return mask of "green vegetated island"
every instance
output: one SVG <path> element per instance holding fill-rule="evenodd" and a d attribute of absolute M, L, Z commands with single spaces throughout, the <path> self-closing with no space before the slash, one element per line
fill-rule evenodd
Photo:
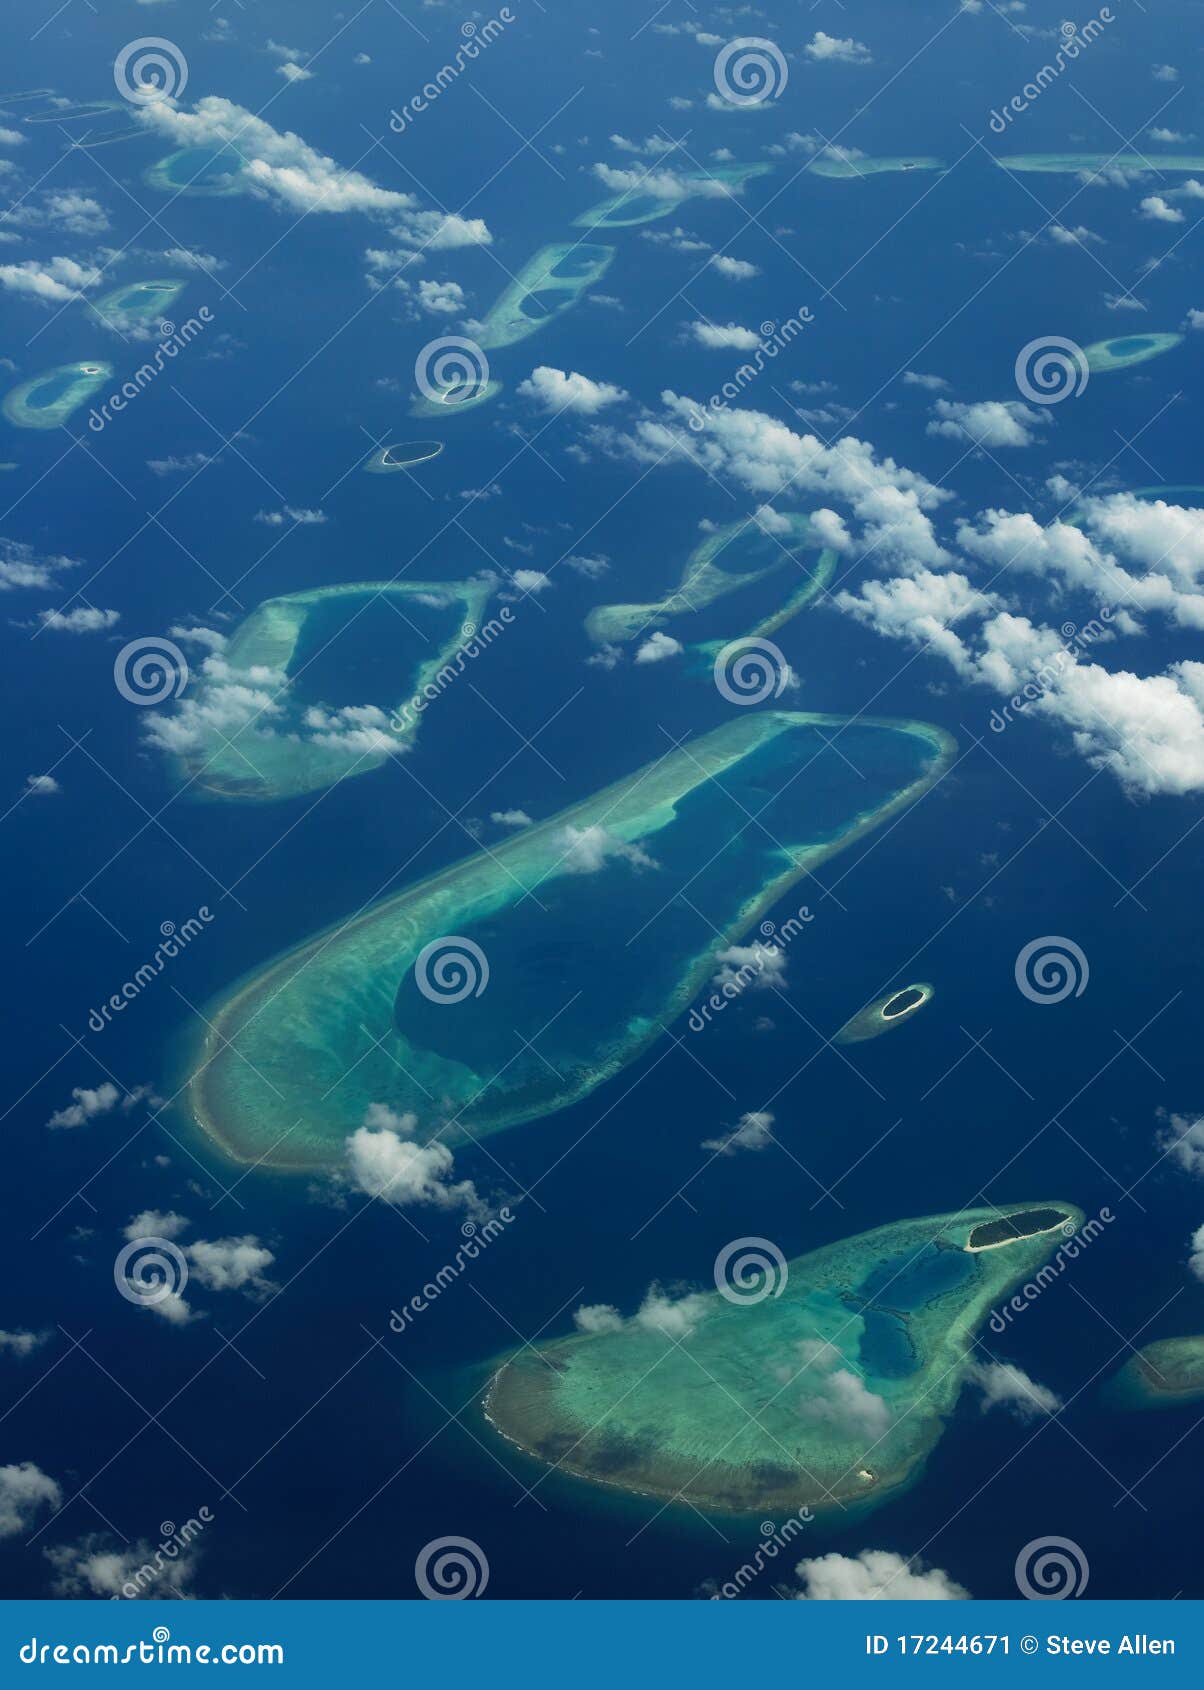
<path fill-rule="evenodd" d="M 178 775 L 195 795 L 215 800 L 271 801 L 318 791 L 346 777 L 378 769 L 392 753 L 388 748 L 366 749 L 359 743 L 322 742 L 321 731 L 305 724 L 307 709 L 329 711 L 368 704 L 401 713 L 390 734 L 402 750 L 414 741 L 422 712 L 405 712 L 404 706 L 453 661 L 478 625 L 493 588 L 486 580 L 451 582 L 359 582 L 330 585 L 264 601 L 234 630 L 225 648 L 223 686 L 239 682 L 269 697 L 272 705 L 241 730 L 209 724 L 203 713 L 209 684 L 202 672 L 189 696 L 201 710 L 198 742 L 177 753 Z"/>
<path fill-rule="evenodd" d="M 807 168 L 811 173 L 830 178 L 844 179 L 865 177 L 883 173 L 917 171 L 943 171 L 948 168 L 945 160 L 925 155 L 863 156 L 847 156 L 822 152 L 813 158 Z"/>
<path fill-rule="evenodd" d="M 614 247 L 581 242 L 555 243 L 541 248 L 515 277 L 485 317 L 477 341 L 485 349 L 502 348 L 525 339 L 575 305 L 591 285 L 604 276 L 616 253 Z"/>
<path fill-rule="evenodd" d="M 1181 343 L 1185 338 L 1182 334 L 1164 332 L 1115 337 L 1094 343 L 1083 349 L 1089 370 L 1093 373 L 1105 373 L 1130 367 L 1165 353 Z"/>
<path fill-rule="evenodd" d="M 932 999 L 935 989 L 931 984 L 922 982 L 912 984 L 881 997 L 861 1010 L 835 1034 L 835 1043 L 848 1044 L 863 1042 L 890 1031 L 912 1017 Z"/>
<path fill-rule="evenodd" d="M 804 1506 L 816 1511 L 882 1503 L 919 1474 L 954 1408 L 973 1352 L 973 1336 L 991 1310 L 1045 1261 L 1057 1237 L 1084 1218 L 1074 1205 L 1060 1202 L 1025 1205 L 1010 1212 L 984 1208 L 897 1222 L 799 1256 L 767 1280 L 745 1275 L 745 1302 L 711 1292 L 692 1332 L 680 1343 L 632 1318 L 616 1330 L 579 1334 L 526 1348 L 506 1360 L 491 1377 L 483 1406 L 493 1428 L 524 1451 L 581 1478 L 719 1513 L 754 1510 L 777 1519 Z M 863 1412 L 848 1412 L 854 1395 Z"/>
<path fill-rule="evenodd" d="M 955 742 L 928 723 L 766 710 L 743 713 L 554 816 L 439 872 L 317 934 L 245 980 L 212 1011 L 204 1044 L 193 1055 L 188 1097 L 194 1119 L 233 1159 L 299 1169 L 335 1166 L 372 1103 L 417 1116 L 419 1143 L 437 1134 L 454 1146 L 462 1125 L 474 1138 L 550 1114 L 588 1095 L 651 1045 L 719 968 L 716 953 L 746 934 L 800 878 L 922 794 L 949 765 Z M 448 1003 L 440 963 L 466 954 L 465 987 Z"/>
<path fill-rule="evenodd" d="M 140 328 L 160 321 L 187 285 L 184 281 L 172 278 L 160 279 L 153 278 L 126 283 L 88 305 L 89 312 L 110 327 L 120 331 L 129 327 Z"/>
<path fill-rule="evenodd" d="M 720 184 L 733 194 L 738 194 L 746 181 L 772 172 L 773 166 L 766 163 L 734 164 L 684 171 L 650 169 L 644 176 L 659 191 L 653 192 L 639 184 L 607 198 L 574 219 L 574 226 L 597 230 L 639 226 L 669 215 L 690 199 L 701 196 L 716 197 L 715 185 Z M 667 191 L 666 176 L 671 176 L 675 191 Z"/>
<path fill-rule="evenodd" d="M 834 551 L 821 545 L 812 534 L 807 516 L 796 513 L 775 513 L 781 526 L 772 531 L 752 518 L 729 524 L 709 535 L 689 554 L 676 587 L 662 598 L 643 603 L 601 605 L 586 617 L 586 634 L 597 643 L 627 644 L 648 633 L 672 627 L 687 638 L 707 633 L 705 612 L 717 602 L 739 592 L 744 603 L 752 586 L 789 571 L 794 589 L 753 627 L 743 631 L 749 635 L 768 635 L 811 603 L 832 579 L 838 559 Z M 809 552 L 819 554 L 805 565 L 802 560 Z M 707 652 L 721 641 L 705 642 Z"/>
<path fill-rule="evenodd" d="M 1190 1335 L 1154 1342 L 1144 1347 L 1128 1360 L 1105 1388 L 1106 1397 L 1115 1407 L 1127 1409 L 1176 1406 L 1194 1403 L 1204 1399 L 1204 1335 Z"/>
<path fill-rule="evenodd" d="M 101 360 L 64 364 L 36 375 L 11 390 L 3 399 L 3 413 L 16 426 L 33 429 L 50 429 L 60 426 L 113 376 L 113 366 Z"/>

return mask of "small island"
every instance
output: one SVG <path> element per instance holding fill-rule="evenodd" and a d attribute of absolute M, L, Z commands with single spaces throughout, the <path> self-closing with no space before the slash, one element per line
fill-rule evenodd
<path fill-rule="evenodd" d="M 494 1364 L 482 1405 L 488 1425 L 526 1455 L 581 1479 L 717 1513 L 752 1512 L 776 1519 L 803 1507 L 828 1517 L 886 1502 L 919 1477 L 957 1402 L 981 1324 L 1018 1284 L 1038 1271 L 1051 1249 L 1042 1218 L 1056 1211 L 1059 1222 L 1077 1225 L 1084 1217 L 1074 1205 L 1041 1203 L 1015 1209 L 1016 1234 L 992 1251 L 970 1251 L 967 1241 L 996 1211 L 979 1209 L 897 1222 L 786 1261 L 769 1257 L 740 1281 L 691 1298 L 690 1329 L 669 1335 L 647 1319 L 630 1318 L 528 1347 Z"/>
<path fill-rule="evenodd" d="M 1116 337 L 1094 343 L 1083 349 L 1090 373 L 1105 373 L 1126 368 L 1158 356 L 1180 344 L 1185 337 L 1179 333 L 1164 332 Z"/>
<path fill-rule="evenodd" d="M 427 441 L 390 444 L 378 449 L 368 458 L 363 467 L 365 472 L 373 474 L 386 474 L 408 469 L 432 460 L 441 454 L 444 449 L 442 441 Z"/>
<path fill-rule="evenodd" d="M 834 1035 L 834 1042 L 841 1044 L 859 1043 L 877 1037 L 910 1018 L 932 999 L 936 990 L 931 984 L 920 982 L 898 989 L 876 1000 L 857 1013 Z"/>
<path fill-rule="evenodd" d="M 974 1252 L 1007 1246 L 1021 1239 L 1032 1237 L 1064 1228 L 1070 1219 L 1064 1209 L 1035 1208 L 1011 1214 L 1000 1215 L 973 1228 L 965 1246 L 968 1251 Z"/>
<path fill-rule="evenodd" d="M 1168 1408 L 1204 1401 L 1204 1335 L 1190 1335 L 1154 1342 L 1144 1347 L 1128 1360 L 1104 1388 L 1103 1397 L 1116 1409 Z"/>

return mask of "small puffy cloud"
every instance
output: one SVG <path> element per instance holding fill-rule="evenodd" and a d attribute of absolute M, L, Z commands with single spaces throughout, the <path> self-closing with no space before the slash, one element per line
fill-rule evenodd
<path fill-rule="evenodd" d="M 26 781 L 26 793 L 31 796 L 48 796 L 60 793 L 62 789 L 59 782 L 52 776 L 48 774 L 29 774 Z"/>
<path fill-rule="evenodd" d="M 1155 80 L 1172 83 L 1178 81 L 1180 74 L 1176 66 L 1164 63 L 1152 66 L 1152 74 Z"/>
<path fill-rule="evenodd" d="M 287 60 L 277 67 L 277 74 L 281 76 L 290 82 L 296 82 L 312 79 L 314 74 L 292 60 Z"/>
<path fill-rule="evenodd" d="M 1013 1365 L 999 1363 L 977 1364 L 971 1366 L 966 1377 L 982 1391 L 982 1412 L 998 1406 L 1006 1407 L 1023 1420 L 1030 1420 L 1053 1413 L 1063 1405 L 1055 1392 L 1031 1379 L 1022 1369 Z"/>
<path fill-rule="evenodd" d="M 727 279 L 738 281 L 753 279 L 761 274 L 759 267 L 749 261 L 743 260 L 723 254 L 714 254 L 709 261 L 710 266 Z"/>
<path fill-rule="evenodd" d="M 403 755 L 406 749 L 405 742 L 392 731 L 388 714 L 377 705 L 351 705 L 328 711 L 317 705 L 307 708 L 302 719 L 311 742 L 329 749 L 346 751 L 356 756 L 370 757 Z"/>
<path fill-rule="evenodd" d="M 624 1322 L 616 1307 L 606 1304 L 582 1305 L 574 1312 L 573 1319 L 578 1330 L 592 1334 L 616 1332 L 622 1329 Z"/>
<path fill-rule="evenodd" d="M 709 1312 L 710 1300 L 705 1294 L 691 1293 L 675 1299 L 655 1282 L 649 1288 L 634 1318 L 636 1325 L 670 1339 L 679 1340 L 689 1337 Z"/>
<path fill-rule="evenodd" d="M 1189 1270 L 1197 1280 L 1204 1281 L 1204 1225 L 1200 1225 L 1192 1235 L 1189 1246 L 1190 1252 L 1188 1263 Z"/>
<path fill-rule="evenodd" d="M 95 236 L 106 232 L 110 227 L 107 213 L 97 200 L 78 189 L 57 189 L 43 194 L 40 199 L 27 199 L 0 214 L 0 224 L 31 228 L 48 228 L 83 237 Z"/>
<path fill-rule="evenodd" d="M 610 566 L 610 559 L 601 555 L 575 555 L 566 556 L 563 561 L 565 566 L 587 579 L 597 579 L 607 572 Z"/>
<path fill-rule="evenodd" d="M 148 1085 L 139 1086 L 123 1096 L 118 1086 L 108 1080 L 93 1088 L 73 1088 L 71 1104 L 55 1112 L 45 1124 L 50 1128 L 76 1128 L 97 1117 L 109 1114 L 119 1106 L 122 1113 L 128 1113 L 139 1103 L 145 1101 L 152 1109 L 160 1106 L 162 1102 Z"/>
<path fill-rule="evenodd" d="M 416 286 L 416 297 L 421 310 L 430 315 L 459 315 L 465 308 L 466 302 L 462 287 L 454 281 L 437 282 L 432 280 L 420 280 Z"/>
<path fill-rule="evenodd" d="M 354 1187 L 372 1197 L 378 1197 L 398 1207 L 427 1206 L 441 1210 L 464 1209 L 476 1214 L 484 1209 L 473 1181 L 452 1182 L 454 1159 L 446 1145 L 436 1142 L 421 1146 L 392 1126 L 374 1127 L 368 1119 L 346 1141 L 349 1178 Z"/>
<path fill-rule="evenodd" d="M 744 1151 L 761 1151 L 773 1142 L 772 1127 L 775 1115 L 767 1111 L 751 1111 L 742 1115 L 735 1128 L 720 1137 L 702 1141 L 701 1147 L 721 1155 L 729 1156 Z"/>
<path fill-rule="evenodd" d="M 908 1559 L 894 1552 L 870 1549 L 853 1558 L 835 1552 L 802 1561 L 796 1570 L 803 1584 L 799 1600 L 970 1600 L 970 1593 L 940 1569 L 924 1569 L 922 1563 Z"/>
<path fill-rule="evenodd" d="M 0 1329 L 0 1354 L 10 1354 L 22 1359 L 30 1355 L 49 1341 L 52 1335 L 49 1331 L 35 1332 L 23 1329 L 9 1331 Z"/>
<path fill-rule="evenodd" d="M 634 661 L 639 664 L 648 664 L 660 662 L 679 654 L 685 649 L 681 642 L 658 630 L 640 644 L 634 655 Z"/>
<path fill-rule="evenodd" d="M 521 809 L 511 809 L 491 812 L 490 820 L 496 824 L 510 828 L 519 829 L 531 826 L 533 822 L 533 818 Z"/>
<path fill-rule="evenodd" d="M 529 595 L 537 595 L 548 589 L 552 584 L 549 576 L 541 571 L 525 568 L 520 568 L 513 571 L 511 580 L 515 588 L 521 593 Z"/>
<path fill-rule="evenodd" d="M 184 455 L 170 455 L 163 458 L 147 460 L 147 466 L 153 474 L 161 478 L 175 474 L 194 473 L 214 461 L 210 454 L 200 451 Z"/>
<path fill-rule="evenodd" d="M 118 1548 L 102 1533 L 93 1533 L 73 1544 L 53 1545 L 45 1553 L 55 1573 L 53 1595 L 73 1599 L 99 1599 L 156 1600 L 189 1598 L 197 1550 L 193 1543 L 182 1549 L 173 1544 L 174 1553 L 169 1556 L 142 1539 Z"/>
<path fill-rule="evenodd" d="M 694 177 L 689 179 L 666 169 L 617 168 L 601 163 L 593 165 L 594 175 L 614 194 L 636 193 L 658 199 L 678 201 L 693 196 L 728 198 L 732 195 L 732 186 L 715 179 Z M 721 109 L 732 110 L 730 103 L 716 98 L 715 103 Z"/>
<path fill-rule="evenodd" d="M 568 411 L 586 415 L 592 415 L 628 397 L 626 391 L 616 385 L 602 381 L 596 381 L 577 372 L 568 372 L 548 366 L 538 366 L 516 389 L 520 396 L 534 401 L 553 414 Z"/>
<path fill-rule="evenodd" d="M 1156 1143 L 1170 1161 L 1191 1175 L 1204 1179 L 1204 1114 L 1182 1114 L 1159 1110 L 1157 1115 L 1164 1124 L 1156 1136 Z"/>
<path fill-rule="evenodd" d="M 852 38 L 839 38 L 831 36 L 821 30 L 816 32 L 812 40 L 804 49 L 806 56 L 817 62 L 834 62 L 863 65 L 872 62 L 872 56 L 868 47 Z"/>
<path fill-rule="evenodd" d="M 755 331 L 733 323 L 722 325 L 695 321 L 691 326 L 695 338 L 703 347 L 713 350 L 753 350 L 760 346 L 760 337 Z"/>
<path fill-rule="evenodd" d="M 299 507 L 285 506 L 275 511 L 258 511 L 252 520 L 265 525 L 277 527 L 283 526 L 289 522 L 299 526 L 320 525 L 329 521 L 324 510 Z"/>
<path fill-rule="evenodd" d="M 798 1410 L 805 1421 L 829 1425 L 835 1428 L 839 1435 L 874 1444 L 886 1434 L 892 1425 L 893 1417 L 889 1406 L 882 1397 L 870 1391 L 861 1377 L 845 1367 L 838 1367 L 818 1380 L 808 1379 L 806 1392 Z"/>
<path fill-rule="evenodd" d="M 75 634 L 82 634 L 107 630 L 120 620 L 120 614 L 117 610 L 86 606 L 79 606 L 67 611 L 48 610 L 39 613 L 39 619 L 43 628 L 47 630 Z"/>
<path fill-rule="evenodd" d="M 53 257 L 45 261 L 28 260 L 20 263 L 0 265 L 0 286 L 10 292 L 27 295 L 49 304 L 67 303 L 80 298 L 86 289 L 93 287 L 101 280 L 102 272 L 94 266 L 86 266 L 66 257 Z"/>
<path fill-rule="evenodd" d="M 733 945 L 718 951 L 715 958 L 718 966 L 711 983 L 719 987 L 732 985 L 738 988 L 781 989 L 786 985 L 786 955 L 780 948 L 755 944 L 747 946 Z"/>
<path fill-rule="evenodd" d="M 178 267 L 193 270 L 198 270 L 210 275 L 227 267 L 227 261 L 200 250 L 177 246 L 163 250 L 162 256 L 165 261 Z"/>
<path fill-rule="evenodd" d="M 150 1237 L 156 1237 L 172 1241 L 191 1225 L 187 1218 L 173 1211 L 162 1211 L 147 1209 L 133 1216 L 122 1231 L 127 1242 Z"/>
<path fill-rule="evenodd" d="M 904 384 L 917 386 L 932 391 L 947 390 L 950 384 L 946 379 L 934 374 L 923 373 L 909 370 L 904 372 L 902 378 Z"/>
<path fill-rule="evenodd" d="M 1185 221 L 1185 213 L 1177 207 L 1172 206 L 1161 195 L 1150 195 L 1140 201 L 1138 215 L 1147 220 L 1177 224 Z"/>
<path fill-rule="evenodd" d="M 266 1276 L 265 1270 L 273 1264 L 275 1256 L 252 1234 L 209 1241 L 199 1239 L 184 1250 L 190 1266 L 190 1280 L 216 1292 L 231 1290 L 242 1290 L 258 1296 L 269 1296 L 276 1288 Z"/>
<path fill-rule="evenodd" d="M 612 862 L 623 861 L 638 869 L 651 869 L 659 866 L 639 845 L 622 840 L 599 823 L 580 829 L 568 823 L 559 838 L 563 855 L 559 865 L 560 871 L 575 874 L 590 874 L 598 872 Z"/>
<path fill-rule="evenodd" d="M 1047 414 L 1019 401 L 985 401 L 970 403 L 942 400 L 936 402 L 934 413 L 938 420 L 929 422 L 926 431 L 929 435 L 942 436 L 990 448 L 1023 447 L 1033 444 L 1035 439 L 1033 430 L 1048 425 L 1051 420 Z"/>
<path fill-rule="evenodd" d="M 59 1508 L 62 1498 L 60 1486 L 33 1463 L 26 1461 L 0 1467 L 0 1540 L 16 1536 L 29 1528 L 43 1507 Z"/>
<path fill-rule="evenodd" d="M 64 556 L 40 556 L 26 543 L 0 538 L 0 591 L 47 588 L 53 585 L 58 572 L 75 567 L 75 561 Z"/>

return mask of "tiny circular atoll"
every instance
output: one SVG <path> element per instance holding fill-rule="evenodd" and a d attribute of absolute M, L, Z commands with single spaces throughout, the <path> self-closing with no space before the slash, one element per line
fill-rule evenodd
<path fill-rule="evenodd" d="M 919 982 L 911 984 L 880 997 L 857 1013 L 835 1034 L 835 1042 L 842 1044 L 856 1043 L 877 1037 L 910 1018 L 932 999 L 936 990 L 930 983 Z"/>
<path fill-rule="evenodd" d="M 395 443 L 381 447 L 368 458 L 363 467 L 367 473 L 386 474 L 408 469 L 432 460 L 440 455 L 444 449 L 443 441 L 424 441 Z"/>

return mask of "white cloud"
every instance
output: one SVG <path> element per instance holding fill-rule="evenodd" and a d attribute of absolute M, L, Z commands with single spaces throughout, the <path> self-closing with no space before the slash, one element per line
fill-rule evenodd
<path fill-rule="evenodd" d="M 62 1498 L 60 1486 L 33 1463 L 27 1461 L 16 1464 L 0 1466 L 0 1540 L 18 1535 L 29 1527 L 43 1507 L 59 1508 Z"/>
<path fill-rule="evenodd" d="M 1159 64 L 1152 67 L 1152 74 L 1155 80 L 1166 82 L 1177 82 L 1180 74 L 1177 68 L 1169 64 Z"/>
<path fill-rule="evenodd" d="M 559 866 L 559 871 L 575 874 L 590 874 L 598 872 L 613 861 L 623 861 L 638 869 L 657 868 L 657 864 L 639 845 L 623 841 L 600 824 L 579 829 L 568 823 L 559 838 L 563 854 Z"/>
<path fill-rule="evenodd" d="M 749 261 L 743 260 L 723 254 L 714 254 L 709 261 L 710 265 L 727 279 L 738 281 L 753 279 L 761 274 L 759 267 Z"/>
<path fill-rule="evenodd" d="M 262 510 L 256 513 L 252 520 L 270 526 L 284 526 L 288 521 L 299 526 L 318 525 L 326 523 L 329 519 L 323 510 L 285 505 L 281 509 L 273 511 Z"/>
<path fill-rule="evenodd" d="M 644 195 L 655 199 L 680 200 L 693 196 L 720 198 L 732 197 L 733 187 L 716 179 L 701 177 L 687 178 L 668 169 L 616 168 L 603 163 L 593 165 L 593 174 L 614 194 L 630 193 Z M 719 101 L 720 106 L 730 110 L 729 102 Z"/>
<path fill-rule="evenodd" d="M 549 576 L 544 572 L 532 569 L 520 568 L 513 571 L 511 578 L 513 585 L 523 594 L 536 595 L 548 589 L 552 584 Z"/>
<path fill-rule="evenodd" d="M 695 338 L 702 346 L 712 350 L 752 350 L 760 346 L 760 337 L 755 331 L 733 323 L 725 325 L 696 321 L 691 326 Z"/>
<path fill-rule="evenodd" d="M 110 1081 L 104 1081 L 94 1088 L 72 1088 L 73 1103 L 54 1113 L 45 1124 L 49 1128 L 76 1128 L 97 1117 L 109 1114 L 119 1105 L 122 1113 L 128 1113 L 139 1103 L 145 1101 L 151 1109 L 161 1106 L 162 1099 L 156 1097 L 149 1085 L 140 1086 L 123 1095 L 118 1086 Z"/>
<path fill-rule="evenodd" d="M 1175 224 L 1185 222 L 1184 211 L 1170 205 L 1161 195 L 1150 195 L 1140 201 L 1138 214 L 1144 219 Z"/>
<path fill-rule="evenodd" d="M 995 1363 L 973 1363 L 966 1375 L 970 1383 L 982 1390 L 982 1412 L 997 1406 L 1009 1407 L 1021 1420 L 1030 1420 L 1053 1413 L 1063 1405 L 1055 1392 L 1031 1379 L 1022 1369 L 1011 1364 Z"/>
<path fill-rule="evenodd" d="M 104 609 L 96 607 L 80 606 L 67 611 L 45 610 L 38 613 L 43 628 L 52 631 L 80 634 L 107 630 L 120 620 L 120 613 L 114 609 Z"/>
<path fill-rule="evenodd" d="M 123 1230 L 123 1236 L 127 1242 L 150 1237 L 156 1237 L 172 1241 L 191 1225 L 187 1218 L 174 1211 L 162 1211 L 147 1209 L 133 1216 Z"/>
<path fill-rule="evenodd" d="M 870 1549 L 853 1558 L 835 1552 L 802 1561 L 796 1570 L 804 1586 L 799 1598 L 805 1600 L 969 1600 L 969 1592 L 938 1568 L 925 1570 L 920 1562 L 908 1559 L 894 1552 Z"/>
<path fill-rule="evenodd" d="M 227 267 L 228 261 L 202 251 L 176 246 L 163 251 L 162 256 L 164 260 L 179 267 L 191 270 L 198 270 L 210 275 Z"/>
<path fill-rule="evenodd" d="M 27 260 L 17 264 L 0 265 L 0 286 L 11 292 L 28 295 L 48 304 L 67 303 L 80 298 L 86 289 L 98 285 L 103 273 L 94 266 L 81 264 L 68 257 L 57 256 L 45 261 Z"/>
<path fill-rule="evenodd" d="M 941 399 L 936 402 L 933 413 L 939 420 L 928 423 L 926 431 L 929 435 L 942 436 L 992 448 L 1023 447 L 1035 443 L 1034 429 L 1049 425 L 1051 420 L 1047 412 L 1040 411 L 1019 401 L 986 401 L 966 403 Z"/>
<path fill-rule="evenodd" d="M 612 1305 L 604 1304 L 582 1305 L 574 1313 L 574 1322 L 579 1331 L 596 1334 L 600 1333 L 617 1332 L 623 1328 L 624 1322 L 618 1310 Z"/>
<path fill-rule="evenodd" d="M 717 951 L 715 960 L 719 965 L 710 982 L 719 987 L 731 984 L 740 988 L 781 989 L 786 985 L 786 956 L 781 948 L 755 943 L 747 946 L 733 945 Z"/>
<path fill-rule="evenodd" d="M 1192 1234 L 1189 1247 L 1191 1252 L 1188 1262 L 1189 1271 L 1199 1280 L 1204 1281 L 1204 1224 Z"/>
<path fill-rule="evenodd" d="M 23 1329 L 8 1331 L 0 1329 L 0 1354 L 9 1353 L 23 1359 L 31 1354 L 50 1340 L 52 1335 L 49 1331 L 35 1332 Z"/>
<path fill-rule="evenodd" d="M 29 795 L 48 796 L 60 793 L 62 789 L 60 783 L 52 776 L 48 774 L 29 774 L 26 780 L 26 790 Z"/>
<path fill-rule="evenodd" d="M 649 1288 L 638 1311 L 633 1318 L 637 1325 L 671 1339 L 680 1340 L 689 1336 L 710 1311 L 710 1299 L 703 1293 L 690 1293 L 678 1298 L 671 1297 L 660 1285 L 654 1283 Z"/>
<path fill-rule="evenodd" d="M 56 1574 L 52 1594 L 63 1598 L 149 1600 L 190 1598 L 196 1551 L 194 1543 L 182 1549 L 173 1542 L 170 1554 L 142 1539 L 116 1549 L 102 1533 L 89 1534 L 76 1543 L 51 1546 L 45 1553 Z"/>
<path fill-rule="evenodd" d="M 639 645 L 634 655 L 634 662 L 641 664 L 657 663 L 680 654 L 684 649 L 683 643 L 657 629 Z"/>
<path fill-rule="evenodd" d="M 491 812 L 490 820 L 496 824 L 511 828 L 520 829 L 533 825 L 533 818 L 520 808 Z"/>
<path fill-rule="evenodd" d="M 352 705 L 329 711 L 317 706 L 307 707 L 302 718 L 311 743 L 365 757 L 403 755 L 407 748 L 405 742 L 391 731 L 389 715 L 380 707 L 373 705 Z"/>
<path fill-rule="evenodd" d="M 902 380 L 905 385 L 914 385 L 932 391 L 947 390 L 950 384 L 946 379 L 934 374 L 927 374 L 910 370 L 903 373 Z"/>
<path fill-rule="evenodd" d="M 77 566 L 75 560 L 62 556 L 38 556 L 27 543 L 11 541 L 0 538 L 0 591 L 43 588 L 53 586 L 57 573 Z"/>
<path fill-rule="evenodd" d="M 872 56 L 868 47 L 852 38 L 838 38 L 830 36 L 821 30 L 816 32 L 812 40 L 804 49 L 805 54 L 814 61 L 865 64 L 872 62 Z"/>
<path fill-rule="evenodd" d="M 1158 1115 L 1165 1125 L 1156 1136 L 1156 1144 L 1172 1162 L 1191 1175 L 1204 1179 L 1204 1114 L 1182 1114 L 1159 1110 Z"/>
<path fill-rule="evenodd" d="M 289 59 L 277 67 L 277 74 L 281 76 L 290 82 L 297 82 L 312 79 L 315 74 Z"/>
<path fill-rule="evenodd" d="M 274 1263 L 275 1255 L 252 1234 L 209 1241 L 199 1240 L 184 1249 L 190 1266 L 190 1280 L 216 1292 L 231 1290 L 243 1290 L 261 1297 L 269 1295 L 276 1289 L 264 1271 Z"/>
<path fill-rule="evenodd" d="M 464 311 L 466 304 L 464 293 L 460 285 L 453 281 L 420 280 L 416 286 L 417 299 L 421 310 L 430 315 L 458 315 Z"/>
<path fill-rule="evenodd" d="M 741 1151 L 760 1151 L 768 1147 L 773 1140 L 772 1127 L 775 1115 L 767 1111 L 751 1111 L 742 1115 L 735 1128 L 720 1137 L 701 1141 L 701 1147 L 729 1157 Z"/>
<path fill-rule="evenodd" d="M 548 366 L 537 366 L 516 390 L 520 396 L 534 400 L 549 412 L 571 411 L 579 414 L 592 415 L 609 406 L 625 399 L 629 396 L 621 387 L 602 381 L 596 381 L 577 372 L 568 372 Z"/>
<path fill-rule="evenodd" d="M 398 1207 L 424 1205 L 443 1210 L 464 1209 L 474 1214 L 484 1208 L 473 1181 L 452 1182 L 454 1159 L 450 1150 L 441 1142 L 419 1145 L 395 1127 L 374 1127 L 368 1120 L 347 1139 L 347 1155 L 350 1179 L 355 1187 L 372 1197 L 379 1197 Z"/>
<path fill-rule="evenodd" d="M 839 1435 L 872 1445 L 888 1432 L 893 1422 L 892 1413 L 884 1398 L 870 1391 L 861 1377 L 845 1367 L 838 1367 L 818 1380 L 808 1379 L 806 1392 L 798 1407 L 803 1420 L 833 1426 Z"/>

